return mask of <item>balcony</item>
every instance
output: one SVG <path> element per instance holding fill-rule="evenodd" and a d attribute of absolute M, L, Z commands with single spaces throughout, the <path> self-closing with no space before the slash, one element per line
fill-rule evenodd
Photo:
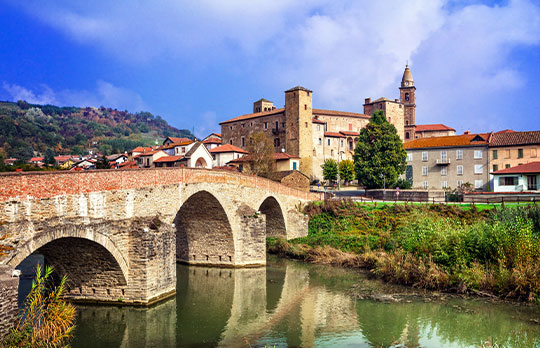
<path fill-rule="evenodd" d="M 448 159 L 437 159 L 436 162 L 437 165 L 445 166 L 450 164 L 450 160 Z"/>

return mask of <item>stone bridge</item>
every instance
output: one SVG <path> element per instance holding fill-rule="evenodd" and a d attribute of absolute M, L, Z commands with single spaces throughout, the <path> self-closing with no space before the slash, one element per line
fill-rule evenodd
<path fill-rule="evenodd" d="M 175 262 L 226 267 L 246 267 L 266 265 L 265 239 L 268 235 L 294 238 L 307 235 L 307 218 L 301 211 L 302 205 L 311 200 L 320 199 L 319 195 L 294 189 L 259 177 L 214 170 L 179 168 L 113 170 L 70 172 L 9 173 L 0 175 L 0 245 L 8 248 L 0 251 L 0 265 L 4 268 L 16 268 L 31 254 L 42 254 L 48 264 L 52 265 L 60 276 L 65 274 L 69 276 L 69 297 L 75 300 L 148 304 L 174 293 L 176 282 Z"/>

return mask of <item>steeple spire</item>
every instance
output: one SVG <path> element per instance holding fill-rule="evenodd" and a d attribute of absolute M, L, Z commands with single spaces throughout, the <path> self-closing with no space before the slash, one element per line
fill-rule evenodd
<path fill-rule="evenodd" d="M 401 87 L 409 87 L 414 86 L 414 81 L 410 70 L 407 63 L 404 71 L 402 80 L 401 85 Z"/>

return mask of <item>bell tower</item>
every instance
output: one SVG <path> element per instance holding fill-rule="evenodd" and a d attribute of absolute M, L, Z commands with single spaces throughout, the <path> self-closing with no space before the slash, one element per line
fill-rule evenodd
<path fill-rule="evenodd" d="M 405 141 L 414 139 L 415 117 L 415 92 L 416 88 L 414 82 L 411 72 L 407 64 L 404 71 L 401 83 L 400 92 L 400 101 L 404 108 Z"/>

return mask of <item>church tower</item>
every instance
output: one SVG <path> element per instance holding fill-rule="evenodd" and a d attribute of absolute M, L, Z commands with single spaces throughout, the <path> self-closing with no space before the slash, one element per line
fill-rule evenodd
<path fill-rule="evenodd" d="M 313 175 L 312 156 L 313 147 L 312 130 L 312 91 L 300 86 L 298 86 L 285 91 L 285 108 L 286 130 L 286 150 L 288 154 L 300 157 L 300 171 L 310 177 Z"/>
<path fill-rule="evenodd" d="M 414 81 L 410 70 L 407 64 L 404 72 L 401 83 L 400 92 L 400 101 L 404 106 L 404 115 L 405 137 L 404 141 L 415 139 L 414 128 L 415 130 L 415 92 L 416 88 L 414 85 Z"/>

